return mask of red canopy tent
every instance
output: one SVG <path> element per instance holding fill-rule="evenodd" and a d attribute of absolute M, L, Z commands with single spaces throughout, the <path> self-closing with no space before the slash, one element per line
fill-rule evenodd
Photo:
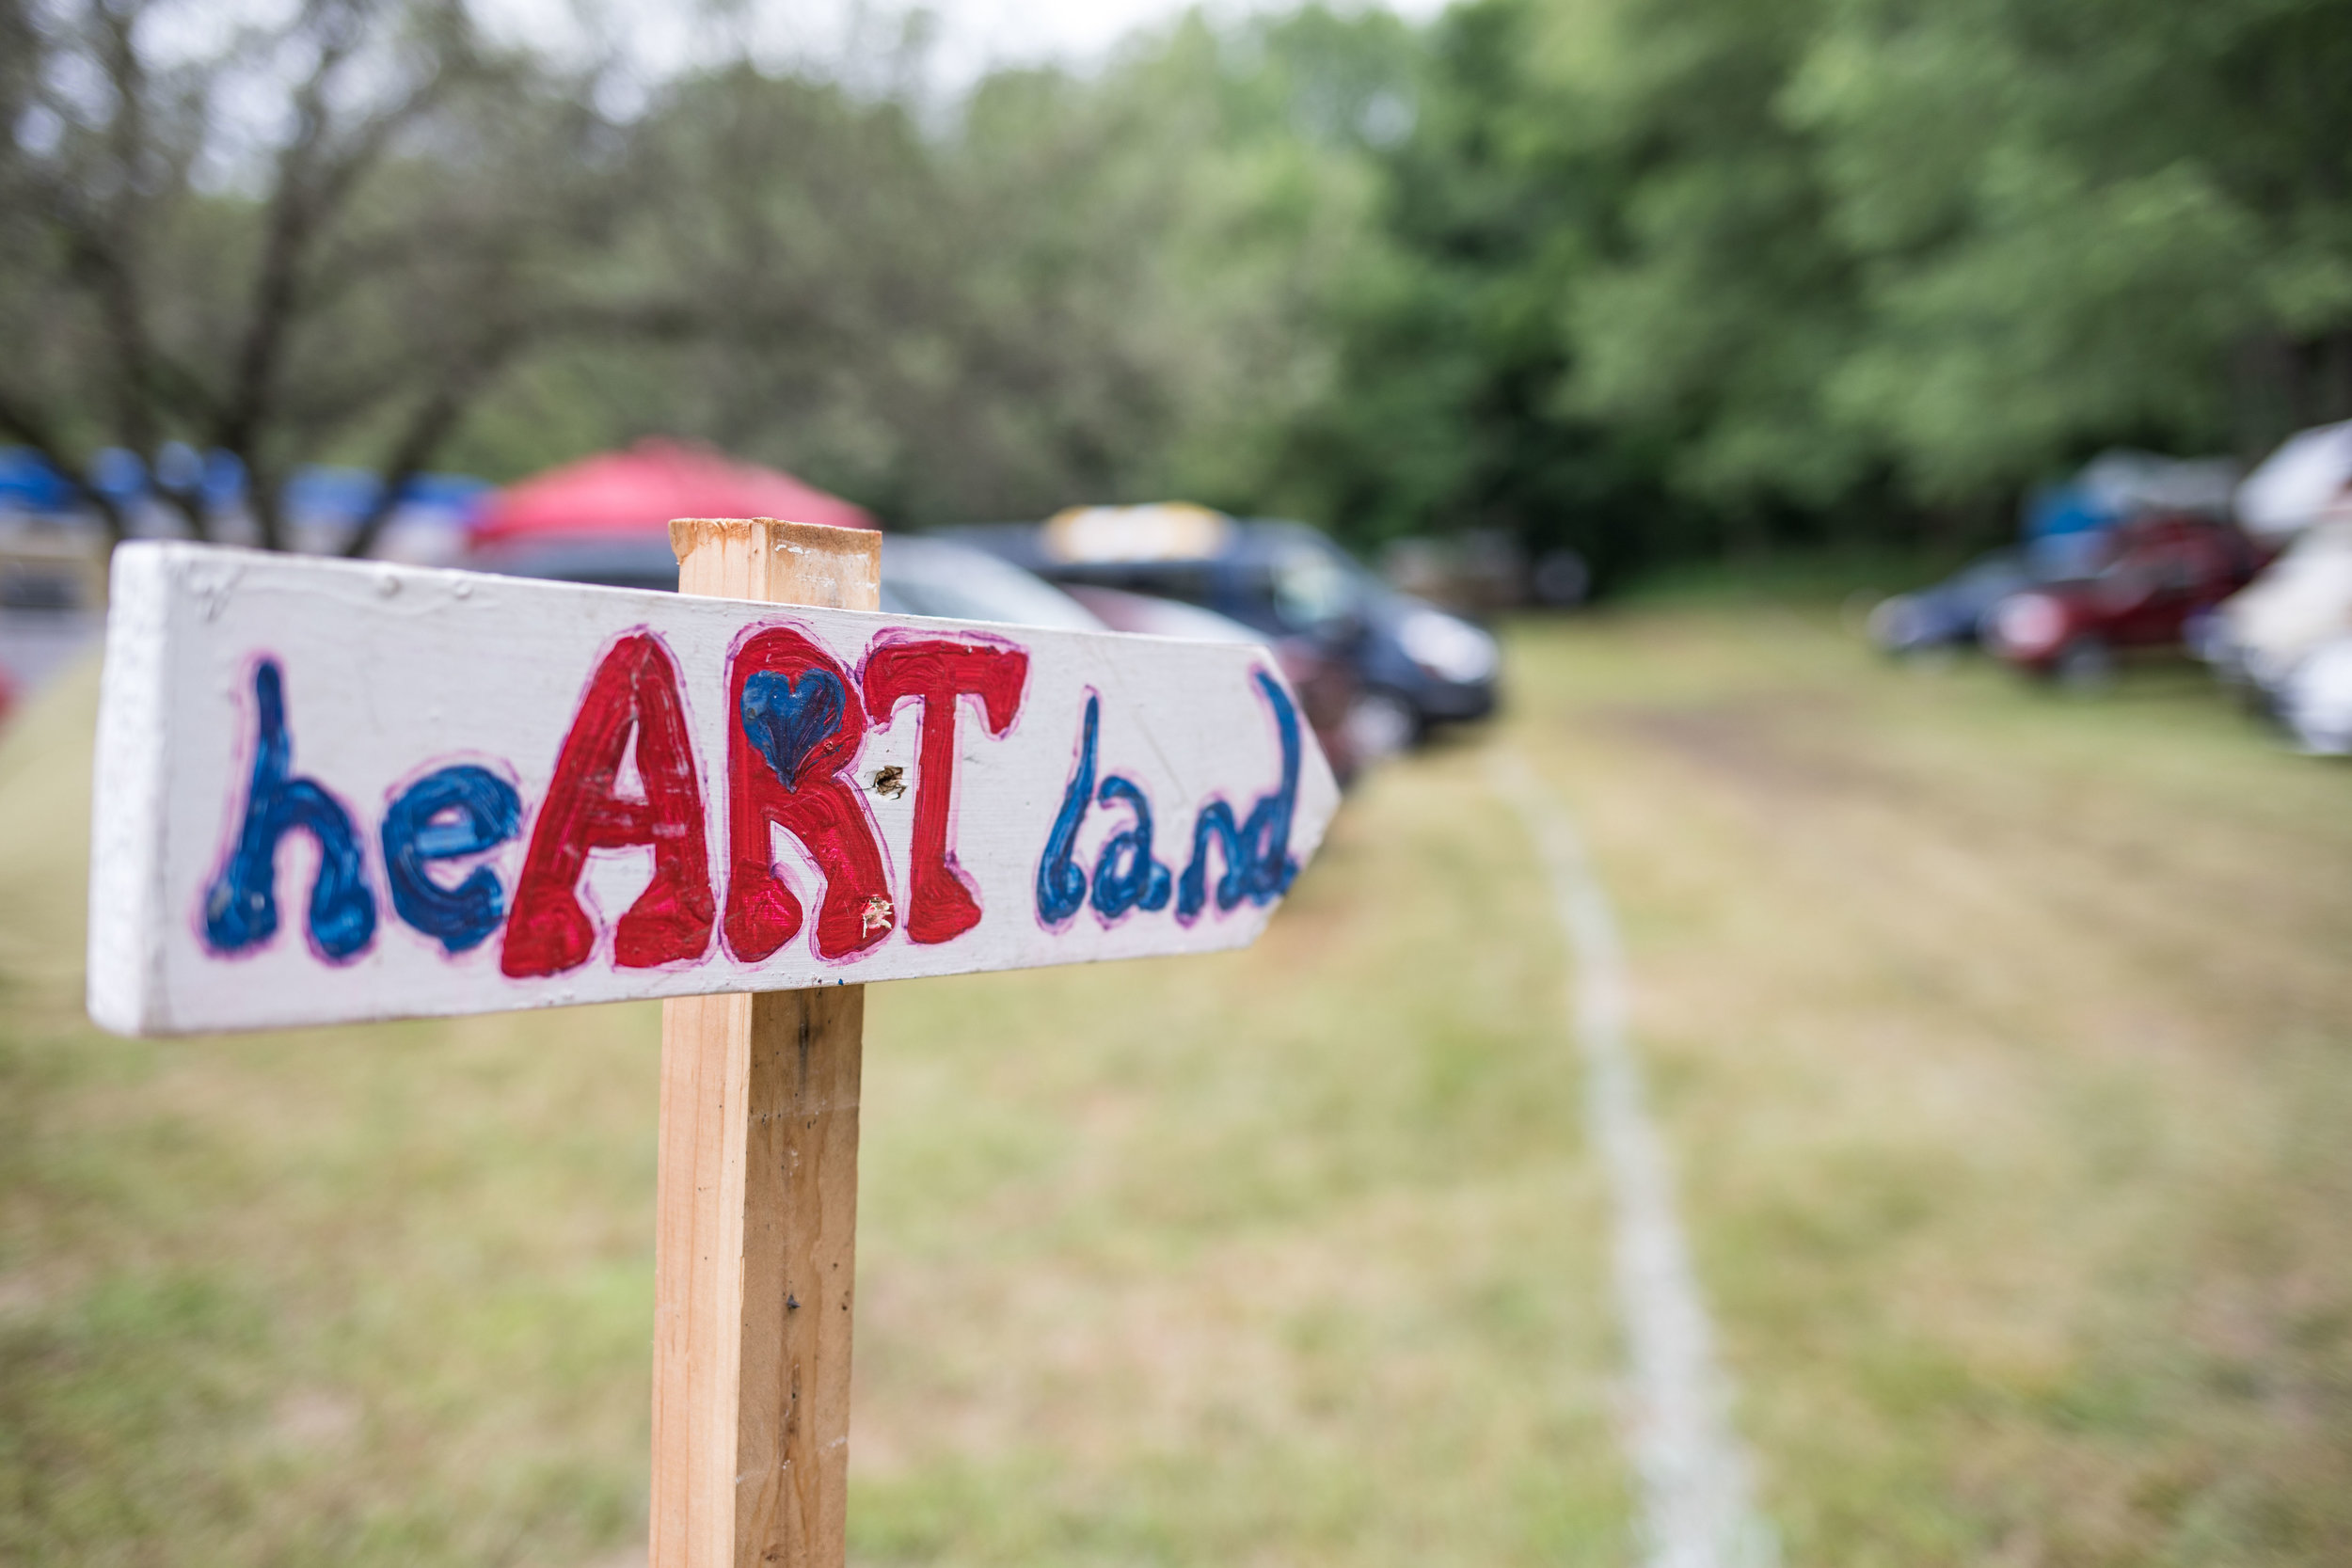
<path fill-rule="evenodd" d="M 516 483 L 498 493 L 485 507 L 472 531 L 477 546 L 560 536 L 659 534 L 676 517 L 768 517 L 848 528 L 873 529 L 879 525 L 867 511 L 777 470 L 732 462 L 706 447 L 650 437 L 623 451 L 599 454 Z"/>

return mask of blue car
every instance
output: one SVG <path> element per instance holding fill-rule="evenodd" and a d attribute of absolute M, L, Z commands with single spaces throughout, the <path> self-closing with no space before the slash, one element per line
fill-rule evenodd
<path fill-rule="evenodd" d="M 1470 622 L 1391 587 L 1321 531 L 1297 521 L 1237 519 L 1205 508 L 1169 504 L 1071 508 L 1041 524 L 984 525 L 952 531 L 952 536 L 989 550 L 1051 581 L 1155 595 L 1206 608 L 1274 639 L 1303 638 L 1353 670 L 1360 688 L 1346 723 L 1357 753 L 1370 759 L 1412 744 L 1439 725 L 1485 718 L 1497 707 L 1501 653 L 1492 635 Z"/>
<path fill-rule="evenodd" d="M 2004 550 L 1983 556 L 1945 581 L 1922 590 L 1887 598 L 1871 610 L 1867 628 L 1872 641 L 1885 653 L 1899 655 L 1978 642 L 1984 617 L 2002 600 L 2042 580 L 2023 551 Z"/>

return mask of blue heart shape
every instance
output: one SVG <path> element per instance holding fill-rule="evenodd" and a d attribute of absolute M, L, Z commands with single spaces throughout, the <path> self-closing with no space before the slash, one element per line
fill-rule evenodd
<path fill-rule="evenodd" d="M 746 677 L 740 700 L 740 721 L 745 733 L 787 791 L 796 791 L 797 775 L 809 754 L 840 726 L 847 694 L 839 678 L 821 668 L 804 671 L 797 683 L 779 672 L 758 671 Z"/>

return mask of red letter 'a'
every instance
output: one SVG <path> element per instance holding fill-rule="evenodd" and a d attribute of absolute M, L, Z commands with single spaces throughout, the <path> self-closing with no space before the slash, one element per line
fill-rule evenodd
<path fill-rule="evenodd" d="M 596 930 L 575 892 L 590 850 L 650 845 L 655 864 L 651 882 L 614 927 L 614 959 L 619 966 L 640 968 L 698 958 L 707 951 L 715 913 L 702 801 L 675 664 L 658 636 L 644 629 L 621 638 L 600 661 L 562 747 L 548 792 L 539 811 L 506 929 L 501 963 L 503 974 L 518 977 L 552 974 L 581 965 L 595 949 Z M 632 728 L 644 800 L 627 800 L 615 794 L 615 781 Z"/>
<path fill-rule="evenodd" d="M 839 775 L 852 765 L 866 731 L 865 707 L 846 671 L 810 638 L 789 626 L 772 626 L 751 635 L 733 656 L 729 677 L 729 877 L 723 930 L 727 947 L 740 962 L 761 962 L 797 933 L 803 909 L 773 864 L 771 823 L 782 826 L 807 849 L 826 879 L 813 943 L 819 958 L 842 958 L 882 942 L 895 923 L 879 844 L 863 800 Z"/>
<path fill-rule="evenodd" d="M 864 693 L 875 725 L 887 726 L 899 701 L 915 697 L 921 704 L 908 912 L 904 924 L 909 939 L 919 943 L 945 942 L 977 925 L 981 917 L 976 889 L 956 863 L 952 842 L 955 736 L 959 696 L 977 697 L 989 733 L 1002 736 L 1018 714 L 1028 665 L 1027 653 L 1015 647 L 942 641 L 885 641 L 869 653 L 864 666 Z"/>

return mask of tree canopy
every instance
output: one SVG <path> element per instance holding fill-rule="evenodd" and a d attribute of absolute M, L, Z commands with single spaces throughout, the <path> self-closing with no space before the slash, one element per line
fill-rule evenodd
<path fill-rule="evenodd" d="M 2291 429 L 2352 413 L 2352 13 L 2343 0 L 1464 0 L 1427 25 L 1320 6 L 1230 23 L 1195 13 L 1135 38 L 1099 69 L 1002 69 L 946 97 L 912 73 L 780 66 L 738 51 L 628 95 L 608 91 L 610 68 L 490 41 L 461 0 L 311 0 L 280 21 L 190 48 L 164 0 L 0 0 L 0 89 L 14 133 L 0 153 L 0 433 L 83 473 L 98 449 L 183 442 L 234 458 L 271 540 L 274 487 L 302 460 L 469 467 L 500 479 L 648 433 L 695 436 L 797 469 L 907 524 L 1036 515 L 1070 502 L 1173 496 L 1319 521 L 1359 541 L 1478 527 L 1582 549 L 1605 578 L 1673 556 L 1821 537 L 1952 538 L 2002 526 L 2021 490 L 2110 443 L 2254 456 Z"/>

